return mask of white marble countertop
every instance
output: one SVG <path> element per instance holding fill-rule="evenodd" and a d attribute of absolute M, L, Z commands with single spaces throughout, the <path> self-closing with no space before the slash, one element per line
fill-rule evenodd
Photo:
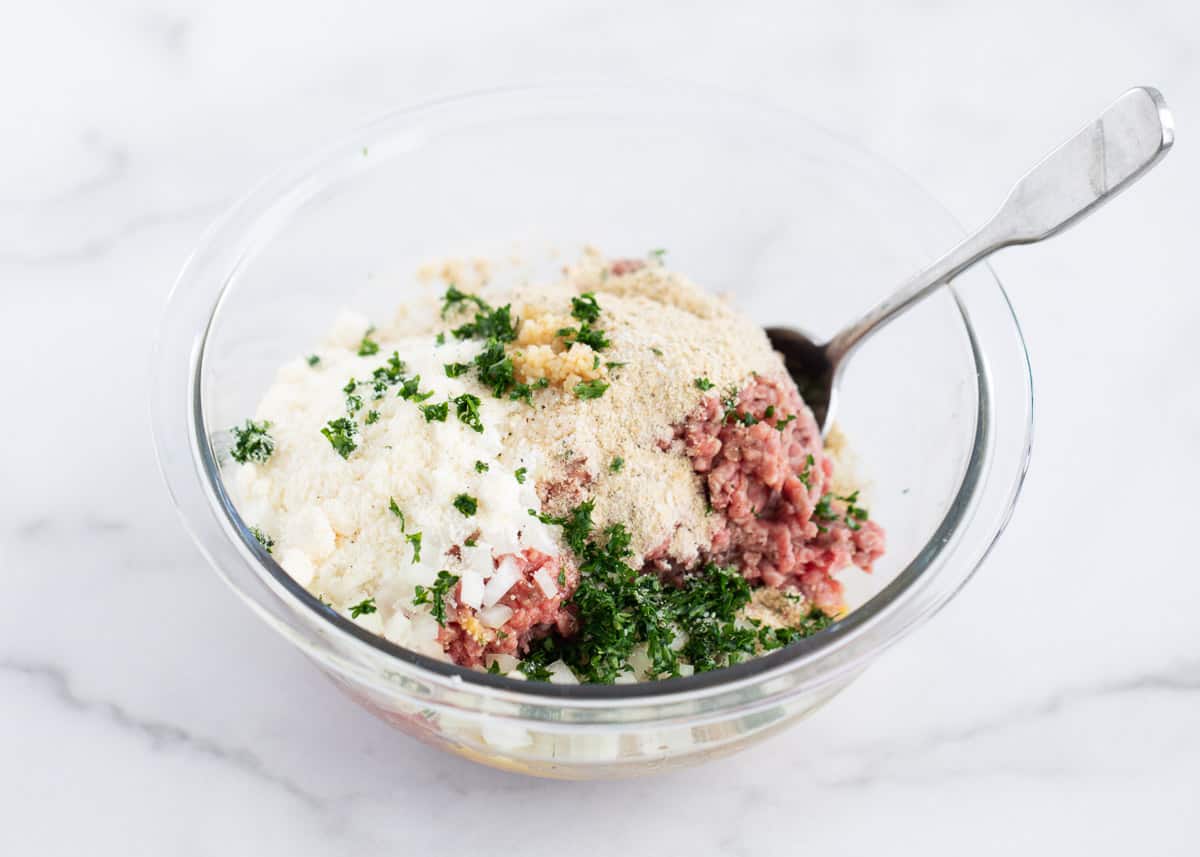
<path fill-rule="evenodd" d="M 0 258 L 4 460 L 0 540 L 5 598 L 0 639 L 0 854 L 174 854 L 511 853 L 533 823 L 575 853 L 818 854 L 1196 854 L 1200 848 L 1200 574 L 1190 547 L 1200 475 L 1200 293 L 1195 284 L 1197 162 L 1191 132 L 1200 114 L 1200 8 L 1193 2 L 1069 2 L 870 4 L 635 3 L 429 4 L 386 13 L 368 6 L 177 1 L 21 4 L 1 28 Z M 810 721 L 735 758 L 649 780 L 600 784 L 556 784 L 485 770 L 407 740 L 352 705 L 244 608 L 208 569 L 177 521 L 157 474 L 148 436 L 145 367 L 157 317 L 174 275 L 208 221 L 278 161 L 391 108 L 435 95 L 508 83 L 615 76 L 713 83 L 794 104 L 907 169 L 967 223 L 985 218 L 1019 169 L 1133 83 L 1157 84 L 1177 111 L 1181 140 L 1167 162 L 1118 204 L 1054 243 L 1004 254 L 996 263 L 1025 326 L 1034 365 L 1039 422 L 1033 467 L 1014 521 L 984 570 L 956 601 Z"/>

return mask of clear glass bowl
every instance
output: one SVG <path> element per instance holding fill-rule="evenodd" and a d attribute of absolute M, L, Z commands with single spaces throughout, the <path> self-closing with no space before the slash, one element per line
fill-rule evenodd
<path fill-rule="evenodd" d="M 885 649 L 944 605 L 981 563 L 1011 514 L 1027 463 L 1032 423 L 1031 381 L 1021 333 L 999 281 L 981 265 L 886 329 L 856 356 L 845 378 L 838 416 L 868 482 L 872 513 L 888 530 L 889 550 L 872 577 L 852 575 L 850 593 L 859 608 L 824 632 L 773 654 L 720 671 L 640 685 L 568 686 L 526 682 L 470 671 L 407 652 L 333 614 L 296 584 L 248 534 L 226 491 L 211 438 L 251 414 L 280 362 L 309 350 L 341 307 L 386 314 L 413 292 L 411 271 L 428 258 L 506 247 L 512 242 L 594 243 L 615 256 L 666 247 L 668 263 L 709 288 L 727 292 L 763 325 L 792 325 L 823 336 L 873 303 L 902 278 L 962 237 L 960 228 L 918 186 L 897 171 L 800 117 L 738 97 L 679 88 L 576 87 L 494 92 L 435 102 L 392 115 L 264 181 L 210 229 L 178 278 L 167 307 L 153 361 L 152 411 L 159 460 L 180 515 L 214 568 L 261 618 L 295 644 L 356 701 L 413 737 L 486 764 L 548 777 L 583 778 L 635 775 L 732 752 L 808 714 L 841 690 Z"/>

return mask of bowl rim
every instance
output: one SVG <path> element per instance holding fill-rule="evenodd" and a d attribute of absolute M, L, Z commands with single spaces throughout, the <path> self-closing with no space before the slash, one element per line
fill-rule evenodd
<path fill-rule="evenodd" d="M 922 578 L 974 512 L 987 471 L 992 413 L 992 383 L 968 308 L 953 286 L 948 287 L 958 309 L 976 369 L 976 414 L 970 451 L 954 496 L 930 537 L 898 574 L 866 602 L 819 633 L 775 651 L 718 670 L 653 681 L 609 685 L 536 683 L 466 668 L 401 647 L 333 611 L 294 580 L 256 540 L 238 512 L 222 480 L 220 462 L 204 416 L 203 375 L 209 339 L 233 280 L 252 249 L 246 246 L 225 273 L 198 338 L 191 344 L 187 402 L 188 432 L 194 479 L 198 479 L 211 510 L 224 519 L 222 530 L 237 537 L 241 554 L 252 559 L 255 573 L 268 576 L 267 584 L 302 606 L 338 634 L 417 671 L 420 678 L 442 684 L 447 681 L 525 701 L 541 700 L 553 705 L 635 704 L 722 692 L 758 682 L 814 662 L 850 643 L 902 604 L 902 598 Z M 446 108 L 457 109 L 533 96 L 606 92 L 655 98 L 684 96 L 763 110 L 804 126 L 902 178 L 935 205 L 936 201 L 902 171 L 872 153 L 804 117 L 759 99 L 704 87 L 660 85 L 593 84 L 495 88 L 430 100 L 393 112 L 274 172 L 241 198 L 206 232 L 181 271 L 168 301 L 167 313 L 196 275 L 202 259 L 222 237 L 223 231 L 245 218 L 257 226 L 268 212 L 291 196 L 290 205 L 297 207 L 323 187 L 315 178 L 323 170 L 357 156 L 363 139 Z M 977 561 L 961 581 L 921 615 L 913 616 L 891 635 L 889 645 L 945 604 L 973 575 L 1005 528 L 1022 486 L 1031 448 L 1033 420 L 1031 379 L 1022 463 L 1010 487 L 1005 510 Z M 176 490 L 180 479 L 186 478 L 165 451 L 173 439 L 163 435 L 164 420 L 155 418 L 155 445 L 161 469 L 186 525 L 189 521 Z M 1028 376 L 1028 358 L 1019 324 L 1002 285 L 988 266 L 987 272 L 1006 305 Z M 189 524 L 189 530 L 214 567 L 242 598 L 254 605 L 254 597 L 233 582 Z M 166 362 L 156 357 L 171 346 L 161 332 L 155 347 L 155 371 Z M 335 168 L 329 181 L 341 175 Z M 155 411 L 166 404 L 156 400 Z M 160 381 L 156 391 L 166 393 Z"/>

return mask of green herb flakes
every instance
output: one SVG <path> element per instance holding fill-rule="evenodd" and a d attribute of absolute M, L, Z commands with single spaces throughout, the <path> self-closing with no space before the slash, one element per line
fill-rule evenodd
<path fill-rule="evenodd" d="M 806 461 L 805 466 L 798 478 L 806 488 L 811 488 L 812 469 L 815 464 L 815 458 L 811 453 L 806 456 Z"/>
<path fill-rule="evenodd" d="M 399 519 L 402 533 L 406 530 L 406 520 L 404 514 L 394 499 L 390 497 L 388 507 L 392 514 Z"/>
<path fill-rule="evenodd" d="M 421 554 L 422 532 L 416 532 L 405 535 L 405 539 L 413 548 L 412 564 L 417 564 L 420 562 Z"/>
<path fill-rule="evenodd" d="M 460 422 L 477 432 L 482 433 L 484 429 L 479 410 L 481 399 L 469 393 L 464 393 L 451 400 L 455 407 L 455 413 Z"/>
<path fill-rule="evenodd" d="M 316 367 L 320 363 L 321 359 L 319 355 L 315 354 L 310 354 L 306 359 L 307 365 L 311 367 Z"/>
<path fill-rule="evenodd" d="M 443 296 L 443 304 L 441 312 L 443 319 L 449 311 L 449 310 L 466 303 L 473 303 L 481 310 L 486 311 L 490 310 L 489 305 L 477 296 L 465 293 L 458 289 L 455 285 L 451 284 Z"/>
<path fill-rule="evenodd" d="M 449 404 L 448 401 L 429 405 L 418 406 L 425 418 L 426 422 L 445 422 L 448 416 L 449 410 Z"/>
<path fill-rule="evenodd" d="M 275 545 L 275 541 L 256 526 L 251 526 L 249 530 L 251 534 L 267 553 L 271 554 Z"/>
<path fill-rule="evenodd" d="M 694 382 L 695 387 L 702 391 L 706 392 L 716 386 L 706 377 L 697 377 Z"/>
<path fill-rule="evenodd" d="M 559 329 L 556 334 L 562 338 L 568 346 L 576 342 L 587 345 L 595 351 L 601 351 L 608 347 L 610 343 L 604 331 L 593 327 L 585 322 L 578 328 L 571 327 Z"/>
<path fill-rule="evenodd" d="M 467 517 L 475 515 L 478 509 L 478 503 L 477 499 L 464 493 L 460 493 L 453 499 L 453 506 L 462 514 Z"/>
<path fill-rule="evenodd" d="M 609 470 L 614 473 L 620 472 L 625 464 L 624 459 L 620 456 L 616 456 L 610 461 Z"/>
<path fill-rule="evenodd" d="M 601 397 L 610 385 L 606 382 L 597 379 L 590 381 L 582 382 L 576 385 L 573 391 L 576 397 L 583 399 L 593 399 Z"/>
<path fill-rule="evenodd" d="M 413 602 L 414 606 L 430 604 L 432 615 L 440 626 L 444 627 L 446 623 L 446 599 L 450 592 L 460 579 L 458 575 L 453 575 L 445 570 L 440 570 L 432 587 L 416 586 Z"/>
<path fill-rule="evenodd" d="M 242 464 L 252 461 L 262 463 L 269 459 L 275 448 L 275 441 L 268 432 L 271 425 L 269 421 L 256 422 L 247 419 L 242 427 L 235 427 L 231 430 L 234 436 L 234 445 L 230 452 L 230 456 L 235 461 Z"/>
<path fill-rule="evenodd" d="M 593 292 L 587 292 L 571 299 L 572 305 L 571 316 L 582 322 L 594 322 L 598 320 L 601 310 Z"/>
<path fill-rule="evenodd" d="M 379 344 L 370 338 L 371 334 L 375 331 L 373 327 L 368 329 L 360 343 L 357 353 L 359 357 L 364 357 L 373 355 L 379 352 L 380 348 Z"/>
<path fill-rule="evenodd" d="M 521 467 L 514 470 L 514 477 L 519 484 L 524 484 L 525 480 L 526 480 L 527 468 Z"/>
<path fill-rule="evenodd" d="M 321 429 L 321 433 L 328 439 L 332 447 L 343 459 L 347 459 L 352 452 L 358 447 L 355 439 L 359 430 L 357 424 L 351 419 L 343 417 L 329 421 L 326 426 Z"/>
<path fill-rule="evenodd" d="M 350 613 L 352 619 L 356 619 L 360 616 L 373 614 L 377 612 L 377 607 L 373 597 L 366 599 L 355 605 L 351 606 Z"/>

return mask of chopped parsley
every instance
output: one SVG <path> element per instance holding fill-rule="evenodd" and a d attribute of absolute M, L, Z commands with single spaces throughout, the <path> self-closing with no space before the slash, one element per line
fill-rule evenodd
<path fill-rule="evenodd" d="M 311 354 L 306 358 L 307 364 L 311 367 L 317 366 L 320 362 L 321 358 L 316 354 Z"/>
<path fill-rule="evenodd" d="M 418 403 L 422 402 L 432 397 L 433 391 L 428 391 L 423 393 L 419 392 L 421 377 L 419 374 L 404 380 L 398 393 L 398 397 Z"/>
<path fill-rule="evenodd" d="M 815 458 L 811 453 L 806 456 L 805 466 L 798 478 L 803 483 L 806 488 L 811 488 L 812 469 L 815 464 Z"/>
<path fill-rule="evenodd" d="M 706 377 L 698 377 L 694 379 L 694 386 L 702 391 L 706 392 L 716 386 Z"/>
<path fill-rule="evenodd" d="M 402 532 L 406 531 L 406 520 L 404 514 L 394 499 L 390 497 L 389 500 L 389 509 L 393 515 L 399 518 Z"/>
<path fill-rule="evenodd" d="M 474 547 L 477 545 L 478 537 L 473 535 L 464 540 L 464 546 L 469 547 Z"/>
<path fill-rule="evenodd" d="M 406 367 L 403 361 L 399 359 L 398 352 L 394 352 L 385 365 L 375 369 L 372 374 L 372 386 L 375 399 L 382 398 L 390 386 L 401 383 L 405 380 L 403 374 Z"/>
<path fill-rule="evenodd" d="M 455 406 L 456 415 L 460 422 L 477 432 L 482 433 L 484 429 L 479 412 L 480 398 L 469 393 L 464 393 L 451 400 Z"/>
<path fill-rule="evenodd" d="M 380 418 L 380 412 L 376 410 L 370 410 L 367 415 L 364 421 L 367 425 L 376 423 Z"/>
<path fill-rule="evenodd" d="M 493 660 L 489 665 L 487 669 L 487 673 L 494 675 L 502 675 L 498 660 Z"/>
<path fill-rule="evenodd" d="M 798 629 L 777 630 L 738 620 L 739 611 L 750 602 L 751 586 L 735 568 L 709 567 L 684 577 L 680 586 L 665 585 L 656 574 L 642 574 L 628 564 L 630 535 L 620 523 L 608 527 L 599 535 L 591 534 L 591 502 L 582 504 L 565 517 L 537 516 L 545 521 L 562 525 L 565 539 L 579 558 L 580 582 L 569 602 L 579 619 L 579 632 L 569 639 L 553 634 L 534 644 L 519 667 L 529 680 L 548 680 L 548 665 L 561 658 L 583 682 L 610 683 L 630 669 L 629 658 L 635 648 L 644 644 L 651 663 L 650 672 L 654 677 L 678 675 L 681 655 L 699 672 L 730 665 L 761 650 L 777 648 L 826 628 L 832 620 L 814 610 Z M 674 642 L 681 633 L 687 638 L 681 650 L 675 651 Z"/>
<path fill-rule="evenodd" d="M 764 419 L 769 419 L 774 417 L 775 411 L 775 405 L 768 405 L 763 414 Z"/>
<path fill-rule="evenodd" d="M 813 516 L 819 519 L 830 521 L 837 519 L 837 515 L 832 506 L 832 502 L 835 496 L 831 493 L 827 493 L 822 496 L 814 507 Z"/>
<path fill-rule="evenodd" d="M 650 251 L 649 256 L 653 257 L 659 264 L 663 264 L 667 250 L 664 248 L 658 248 Z"/>
<path fill-rule="evenodd" d="M 363 400 L 361 396 L 357 395 L 357 381 L 352 377 L 343 388 L 343 392 L 347 394 L 346 403 L 346 409 L 348 414 L 353 415 L 363 407 Z"/>
<path fill-rule="evenodd" d="M 621 368 L 627 365 L 627 362 L 608 361 L 604 363 L 606 367 L 610 370 Z"/>
<path fill-rule="evenodd" d="M 448 401 L 429 405 L 418 406 L 425 418 L 426 422 L 445 422 L 448 416 L 449 410 L 449 404 Z"/>
<path fill-rule="evenodd" d="M 597 379 L 590 381 L 582 382 L 576 385 L 573 391 L 576 396 L 581 399 L 593 399 L 601 397 L 610 385 L 606 382 Z"/>
<path fill-rule="evenodd" d="M 846 512 L 844 519 L 850 530 L 855 531 L 861 529 L 861 522 L 868 519 L 869 515 L 867 510 L 857 505 L 859 491 L 856 490 L 846 497 L 838 498 L 847 503 Z"/>
<path fill-rule="evenodd" d="M 662 350 L 656 347 L 651 347 L 651 351 L 657 356 L 662 357 L 664 353 Z"/>
<path fill-rule="evenodd" d="M 547 386 L 544 379 L 533 385 L 517 382 L 513 362 L 506 352 L 505 343 L 515 341 L 520 320 L 512 315 L 510 304 L 495 309 L 478 296 L 465 293 L 451 285 L 443 297 L 443 315 L 453 307 L 471 303 L 477 308 L 473 320 L 454 328 L 450 333 L 459 340 L 474 339 L 484 340 L 484 349 L 473 359 L 472 364 L 453 363 L 443 365 L 448 377 L 456 377 L 466 373 L 473 363 L 481 383 L 488 387 L 496 398 L 508 396 L 513 401 L 524 401 L 532 406 L 532 390 Z M 470 419 L 471 409 L 462 412 L 469 416 L 463 421 L 475 428 Z M 595 340 L 597 332 L 603 338 L 603 332 L 590 331 L 588 336 Z"/>
<path fill-rule="evenodd" d="M 421 531 L 405 535 L 406 540 L 413 548 L 412 564 L 420 563 L 422 535 Z"/>
<path fill-rule="evenodd" d="M 523 467 L 517 468 L 514 472 L 514 476 L 519 484 L 524 484 L 526 477 L 527 472 L 527 468 Z"/>
<path fill-rule="evenodd" d="M 377 612 L 377 607 L 373 597 L 366 599 L 355 605 L 351 606 L 350 611 L 351 618 L 355 619 L 362 615 L 369 615 Z"/>
<path fill-rule="evenodd" d="M 416 586 L 413 602 L 415 606 L 430 604 L 432 615 L 440 626 L 444 627 L 446 623 L 446 599 L 452 589 L 459 581 L 459 576 L 450 574 L 447 570 L 440 570 L 432 587 Z"/>
<path fill-rule="evenodd" d="M 778 431 L 782 432 L 789 423 L 796 419 L 796 414 L 790 414 L 785 417 L 776 421 L 775 427 Z"/>
<path fill-rule="evenodd" d="M 474 464 L 474 468 L 477 473 L 484 473 L 489 471 L 490 467 L 485 461 L 477 460 Z"/>
<path fill-rule="evenodd" d="M 721 400 L 724 411 L 723 418 L 725 422 L 730 422 L 738 417 L 737 408 L 739 393 L 736 386 L 730 386 L 726 391 L 725 395 Z"/>
<path fill-rule="evenodd" d="M 329 421 L 326 426 L 321 429 L 321 433 L 328 439 L 332 447 L 343 459 L 347 459 L 352 452 L 357 448 L 357 443 L 354 439 L 357 435 L 359 430 L 357 424 L 351 419 L 344 417 Z"/>
<path fill-rule="evenodd" d="M 271 425 L 270 421 L 255 422 L 247 419 L 242 427 L 235 427 L 231 430 L 234 436 L 235 442 L 230 454 L 234 461 L 244 464 L 250 461 L 264 462 L 269 459 L 275 448 L 275 441 L 268 432 Z"/>
<path fill-rule="evenodd" d="M 435 338 L 435 342 L 437 346 L 441 346 L 445 344 L 445 332 L 439 332 Z"/>
<path fill-rule="evenodd" d="M 563 338 L 567 346 L 577 342 L 587 345 L 596 351 L 600 351 L 608 347 L 610 343 L 604 331 L 593 327 L 585 321 L 579 328 L 570 327 L 559 329 L 557 335 Z"/>
<path fill-rule="evenodd" d="M 486 311 L 490 309 L 486 302 L 474 295 L 462 292 L 455 285 L 451 284 L 443 296 L 443 304 L 441 312 L 443 319 L 450 309 L 468 302 L 473 303 L 480 309 Z"/>
<path fill-rule="evenodd" d="M 759 421 L 753 414 L 748 411 L 744 411 L 736 420 L 744 426 L 748 427 L 757 424 Z"/>
<path fill-rule="evenodd" d="M 462 514 L 467 517 L 475 515 L 478 509 L 478 503 L 477 499 L 464 493 L 460 493 L 454 498 L 453 503 L 454 507 Z"/>
<path fill-rule="evenodd" d="M 549 386 L 549 381 L 545 376 L 536 380 L 533 384 L 519 383 L 514 384 L 509 394 L 509 398 L 514 401 L 525 401 L 528 405 L 532 406 L 533 402 L 532 397 L 533 391 L 537 389 L 543 389 Z"/>
<path fill-rule="evenodd" d="M 621 471 L 624 465 L 624 459 L 620 456 L 616 456 L 610 461 L 609 470 L 615 473 Z"/>
<path fill-rule="evenodd" d="M 451 333 L 455 338 L 462 340 L 475 338 L 480 339 L 494 338 L 506 342 L 515 340 L 518 321 L 511 316 L 511 304 L 493 309 L 488 303 L 477 296 L 461 292 L 452 285 L 444 296 L 443 312 L 453 306 L 469 301 L 475 304 L 477 309 L 473 320 L 453 329 Z"/>
<path fill-rule="evenodd" d="M 594 322 L 598 320 L 601 310 L 593 292 L 586 292 L 579 296 L 572 298 L 572 305 L 571 316 L 582 322 Z"/>
<path fill-rule="evenodd" d="M 492 390 L 493 395 L 499 398 L 504 396 L 515 383 L 513 362 L 506 354 L 502 341 L 496 338 L 489 338 L 484 349 L 474 360 L 480 381 Z"/>
<path fill-rule="evenodd" d="M 375 331 L 372 326 L 366 332 L 361 341 L 357 352 L 358 356 L 363 357 L 374 355 L 379 352 L 380 348 L 379 344 L 370 338 L 371 334 Z"/>
<path fill-rule="evenodd" d="M 275 541 L 256 526 L 253 526 L 248 529 L 252 535 L 268 554 L 272 553 L 275 545 Z"/>

